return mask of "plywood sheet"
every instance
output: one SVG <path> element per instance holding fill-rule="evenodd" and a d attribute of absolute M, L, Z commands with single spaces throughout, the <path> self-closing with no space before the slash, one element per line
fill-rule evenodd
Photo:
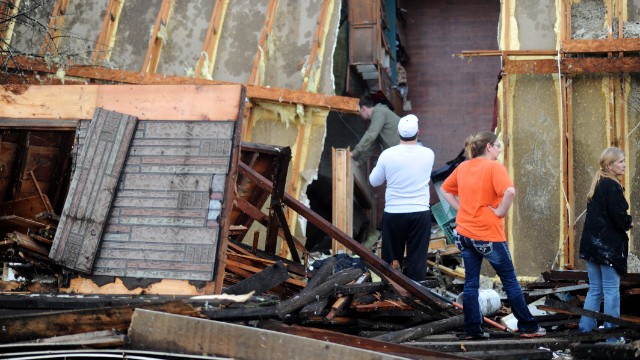
<path fill-rule="evenodd" d="M 67 267 L 86 273 L 91 271 L 100 242 L 113 196 L 136 125 L 137 119 L 131 116 L 101 109 L 97 109 L 82 150 L 76 162 L 76 167 L 51 251 L 50 256 L 53 260 Z"/>

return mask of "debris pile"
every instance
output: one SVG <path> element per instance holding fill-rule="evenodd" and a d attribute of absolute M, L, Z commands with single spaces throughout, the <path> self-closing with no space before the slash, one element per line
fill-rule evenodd
<path fill-rule="evenodd" d="M 430 244 L 427 280 L 417 284 L 380 259 L 375 252 L 354 240 L 284 191 L 291 150 L 266 145 L 243 143 L 240 148 L 234 191 L 226 199 L 229 223 L 219 231 L 227 236 L 221 239 L 223 274 L 220 295 L 160 295 L 142 292 L 126 294 L 94 295 L 63 294 L 59 291 L 71 277 L 79 276 L 81 272 L 64 266 L 48 257 L 61 221 L 44 194 L 0 204 L 0 225 L 4 240 L 0 252 L 6 265 L 3 274 L 5 292 L 0 297 L 3 358 L 42 354 L 81 352 L 84 356 L 138 355 L 150 358 L 178 358 L 184 354 L 206 358 L 217 356 L 265 359 L 264 348 L 274 357 L 282 358 L 294 351 L 314 351 L 313 339 L 323 341 L 323 347 L 347 356 L 402 358 L 519 358 L 525 355 L 529 358 L 544 359 L 570 352 L 601 354 L 600 342 L 611 338 L 640 339 L 639 320 L 635 317 L 633 303 L 640 287 L 640 274 L 630 274 L 622 278 L 622 317 L 618 319 L 583 310 L 582 305 L 588 286 L 585 271 L 552 271 L 544 272 L 540 281 L 527 284 L 523 289 L 531 310 L 549 332 L 545 338 L 521 339 L 505 298 L 501 298 L 499 285 L 489 280 L 483 292 L 491 303 L 483 307 L 485 326 L 491 337 L 487 340 L 464 340 L 462 306 L 459 299 L 464 283 L 464 265 L 447 232 L 434 236 Z M 316 260 L 289 230 L 285 208 L 296 213 L 344 246 L 347 253 Z M 614 323 L 620 327 L 584 334 L 577 331 L 577 322 L 583 314 Z M 56 281 L 42 291 L 7 286 L 9 272 L 22 279 L 19 283 L 38 283 L 36 275 L 47 275 Z M 260 240 L 259 233 L 248 234 L 254 223 L 266 227 L 266 240 Z M 631 344 L 607 345 L 620 354 L 632 351 Z M 290 254 L 276 253 L 279 238 Z M 98 284 L 100 276 L 81 273 Z M 439 227 L 450 226 L 451 219 L 445 217 Z M 138 282 L 156 282 L 160 280 L 140 278 Z M 106 277 L 105 284 L 114 283 L 114 277 Z M 99 255 L 102 250 L 98 241 L 95 251 Z"/>

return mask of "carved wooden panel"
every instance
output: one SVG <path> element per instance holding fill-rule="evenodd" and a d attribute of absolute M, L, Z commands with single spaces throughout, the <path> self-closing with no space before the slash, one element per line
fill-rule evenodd
<path fill-rule="evenodd" d="M 67 267 L 86 273 L 91 271 L 99 247 L 107 217 L 125 160 L 131 139 L 135 131 L 137 119 L 128 115 L 101 109 L 97 109 L 81 150 L 76 160 L 74 173 L 51 251 L 49 256 L 55 261 Z"/>

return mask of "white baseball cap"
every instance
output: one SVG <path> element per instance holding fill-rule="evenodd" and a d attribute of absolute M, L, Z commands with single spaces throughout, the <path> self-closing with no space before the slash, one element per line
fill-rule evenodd
<path fill-rule="evenodd" d="M 414 114 L 410 114 L 401 118 L 398 124 L 398 132 L 400 136 L 404 138 L 408 138 L 412 137 L 417 134 L 418 130 L 418 119 Z"/>

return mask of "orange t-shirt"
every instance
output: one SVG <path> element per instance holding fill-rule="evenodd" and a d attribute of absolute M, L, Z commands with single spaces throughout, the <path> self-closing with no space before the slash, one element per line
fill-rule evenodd
<path fill-rule="evenodd" d="M 495 242 L 506 241 L 502 219 L 496 216 L 487 206 L 497 208 L 502 200 L 505 190 L 513 185 L 505 167 L 496 161 L 484 158 L 474 158 L 460 164 L 444 182 L 441 188 L 447 192 L 458 196 L 460 204 L 456 219 L 456 229 L 458 233 L 472 239 Z"/>

